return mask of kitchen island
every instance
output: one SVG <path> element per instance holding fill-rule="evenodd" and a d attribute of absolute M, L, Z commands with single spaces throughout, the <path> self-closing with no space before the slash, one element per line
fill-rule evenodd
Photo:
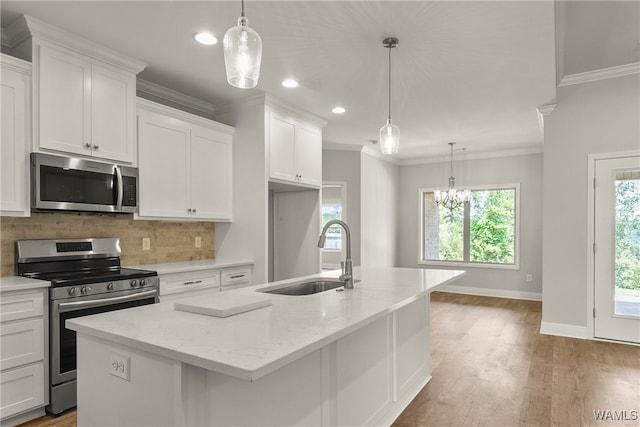
<path fill-rule="evenodd" d="M 265 284 L 229 291 L 239 297 L 260 295 L 269 297 L 272 305 L 224 318 L 174 310 L 174 301 L 69 320 L 66 327 L 77 331 L 78 385 L 78 425 L 85 425 L 369 425 L 386 425 L 391 423 L 430 379 L 431 367 L 429 343 L 429 293 L 465 274 L 458 270 L 384 268 L 368 269 L 355 269 L 356 284 L 353 290 L 331 290 L 311 295 L 297 296 L 270 294 L 258 292 L 297 283 L 300 279 Z M 336 271 L 307 277 L 336 277 Z"/>

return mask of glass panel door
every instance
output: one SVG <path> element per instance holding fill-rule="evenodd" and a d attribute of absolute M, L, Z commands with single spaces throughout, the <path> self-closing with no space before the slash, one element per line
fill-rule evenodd
<path fill-rule="evenodd" d="M 615 182 L 615 289 L 614 297 L 615 303 L 614 309 L 615 315 L 640 317 L 640 170 L 625 170 L 616 173 Z"/>
<path fill-rule="evenodd" d="M 594 337 L 637 343 L 640 343 L 640 156 L 595 160 L 594 218 L 595 222 L 594 288 Z"/>

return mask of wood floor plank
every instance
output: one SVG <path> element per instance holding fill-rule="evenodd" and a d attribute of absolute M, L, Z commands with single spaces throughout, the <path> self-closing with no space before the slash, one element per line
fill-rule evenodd
<path fill-rule="evenodd" d="M 612 343 L 566 338 L 539 334 L 542 309 L 540 302 L 494 298 L 437 292 L 432 294 L 431 319 L 432 379 L 398 418 L 393 426 L 456 426 L 524 427 L 547 426 L 640 427 L 640 347 Z M 57 418 L 43 417 L 23 425 L 27 427 L 75 427 L 76 413 L 72 412 Z M 595 420 L 594 410 L 611 411 L 607 416 L 623 415 L 621 420 Z"/>

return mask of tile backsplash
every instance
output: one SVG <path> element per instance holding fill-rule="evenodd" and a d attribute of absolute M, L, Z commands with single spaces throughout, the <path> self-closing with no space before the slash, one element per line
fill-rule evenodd
<path fill-rule="evenodd" d="M 30 218 L 0 217 L 0 235 L 1 239 L 0 254 L 0 276 L 14 275 L 15 265 L 15 241 L 25 239 L 47 239 L 105 237 L 119 237 L 122 251 L 121 262 L 123 266 L 143 264 L 209 259 L 215 257 L 214 236 L 215 223 L 206 222 L 180 222 L 133 220 L 133 215 L 106 215 L 67 213 L 41 213 L 33 212 Z M 142 240 L 146 237 L 150 238 L 150 250 L 142 251 Z M 197 236 L 201 237 L 201 248 L 195 248 L 195 240 Z"/>

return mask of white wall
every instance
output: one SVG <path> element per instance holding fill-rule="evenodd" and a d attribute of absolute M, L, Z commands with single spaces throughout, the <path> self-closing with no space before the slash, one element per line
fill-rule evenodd
<path fill-rule="evenodd" d="M 456 186 L 505 184 L 520 183 L 520 270 L 508 270 L 485 268 L 464 268 L 468 274 L 458 280 L 449 287 L 475 288 L 475 292 L 489 295 L 531 298 L 539 298 L 542 290 L 542 181 L 543 159 L 542 153 L 517 156 L 458 161 L 454 161 L 454 174 L 456 178 Z M 443 188 L 447 186 L 450 173 L 450 163 L 441 163 L 407 166 L 400 167 L 399 192 L 399 218 L 398 266 L 403 267 L 428 267 L 418 264 L 420 237 L 420 211 L 419 188 Z M 526 274 L 532 274 L 533 282 L 526 282 Z"/>
<path fill-rule="evenodd" d="M 393 267 L 397 265 L 397 229 L 398 209 L 399 167 L 363 151 L 361 157 L 361 265 L 368 267 Z"/>
<path fill-rule="evenodd" d="M 267 282 L 268 225 L 267 227 L 268 187 L 266 176 L 264 134 L 265 125 L 264 105 L 245 106 L 241 114 L 229 113 L 216 116 L 216 120 L 236 127 L 233 148 L 234 167 L 233 223 L 217 223 L 215 230 L 215 259 L 250 259 L 254 260 L 253 275 L 253 282 L 257 284 Z"/>
<path fill-rule="evenodd" d="M 587 313 L 587 292 L 592 292 L 591 285 L 587 281 L 587 260 L 588 254 L 587 231 L 587 194 L 589 183 L 587 177 L 588 154 L 635 150 L 640 149 L 640 77 L 636 74 L 627 76 L 558 88 L 557 108 L 545 119 L 545 142 L 543 218 L 543 324 L 565 325 L 570 329 L 583 328 L 586 337 Z"/>
<path fill-rule="evenodd" d="M 323 150 L 323 157 L 322 161 L 324 181 L 341 181 L 347 183 L 347 215 L 345 221 L 348 225 L 351 232 L 352 248 L 352 259 L 354 267 L 361 265 L 361 200 L 361 153 L 357 151 L 327 150 Z"/>

